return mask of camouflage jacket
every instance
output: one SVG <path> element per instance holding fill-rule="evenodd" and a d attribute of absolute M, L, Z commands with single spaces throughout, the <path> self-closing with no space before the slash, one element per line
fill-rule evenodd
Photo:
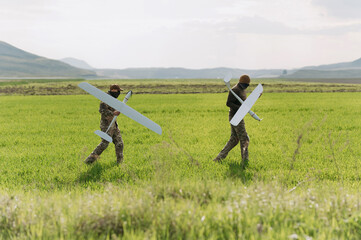
<path fill-rule="evenodd" d="M 99 111 L 101 115 L 101 126 L 105 126 L 108 127 L 112 120 L 114 116 L 114 113 L 112 113 L 116 110 L 105 103 L 103 102 L 100 103 Z M 117 122 L 115 122 L 115 126 L 118 127 Z"/>
<path fill-rule="evenodd" d="M 226 104 L 230 109 L 229 113 L 230 117 L 233 117 L 241 105 L 241 104 L 237 98 L 230 92 L 229 91 L 228 98 Z M 247 97 L 245 89 L 243 89 L 241 85 L 238 83 L 231 89 L 244 101 L 245 101 Z"/>

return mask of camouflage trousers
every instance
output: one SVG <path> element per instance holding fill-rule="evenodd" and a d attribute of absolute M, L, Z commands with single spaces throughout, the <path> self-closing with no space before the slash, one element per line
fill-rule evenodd
<path fill-rule="evenodd" d="M 249 155 L 248 154 L 248 148 L 249 142 L 250 140 L 245 128 L 245 123 L 243 119 L 237 126 L 235 126 L 231 125 L 231 135 L 229 140 L 221 151 L 215 159 L 215 161 L 218 161 L 223 159 L 227 157 L 228 154 L 239 142 L 240 144 L 242 159 L 243 161 L 248 160 Z M 230 115 L 230 119 L 232 118 Z"/>
<path fill-rule="evenodd" d="M 123 160 L 123 151 L 124 145 L 121 134 L 118 128 L 114 125 L 113 125 L 109 130 L 107 134 L 112 137 L 114 145 L 115 145 L 115 151 L 117 159 L 117 163 L 120 164 Z M 102 138 L 101 142 L 88 157 L 85 161 L 85 163 L 89 164 L 95 162 L 99 157 L 103 151 L 107 148 L 109 144 L 110 143 L 103 139 Z M 101 129 L 104 133 L 107 129 L 107 126 L 101 125 Z"/>

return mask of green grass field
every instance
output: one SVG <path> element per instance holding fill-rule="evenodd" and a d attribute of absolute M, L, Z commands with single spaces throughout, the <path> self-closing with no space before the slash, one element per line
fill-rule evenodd
<path fill-rule="evenodd" d="M 12 238 L 115 239 L 119 238 L 190 239 L 361 239 L 361 233 L 361 158 L 360 138 L 361 134 L 361 92 L 311 93 L 265 93 L 252 109 L 264 120 L 257 122 L 249 116 L 245 117 L 247 131 L 251 139 L 250 148 L 250 165 L 243 171 L 240 165 L 240 150 L 237 146 L 220 165 L 211 161 L 223 147 L 229 137 L 228 109 L 225 105 L 227 93 L 134 95 L 127 104 L 163 126 L 163 135 L 159 136 L 124 116 L 119 117 L 119 123 L 125 145 L 125 161 L 121 166 L 116 165 L 114 146 L 110 145 L 95 165 L 87 166 L 82 162 L 101 140 L 93 132 L 99 128 L 99 101 L 90 95 L 48 96 L 0 96 L 0 238 Z"/>

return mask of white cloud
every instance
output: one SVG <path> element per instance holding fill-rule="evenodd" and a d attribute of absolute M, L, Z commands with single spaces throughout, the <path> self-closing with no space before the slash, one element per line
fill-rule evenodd
<path fill-rule="evenodd" d="M 248 68 L 271 68 L 300 67 L 304 65 L 318 64 L 348 60 L 359 58 L 361 54 L 360 48 L 356 43 L 361 41 L 361 21 L 350 9 L 351 4 L 341 5 L 335 0 L 273 0 L 185 0 L 181 1 L 169 0 L 38 0 L 0 0 L 0 39 L 28 51 L 51 58 L 76 57 L 87 61 L 95 67 L 121 68 L 128 67 L 167 67 L 174 66 L 195 68 L 224 66 Z M 335 14 L 338 9 L 351 14 Z M 356 1 L 345 0 L 349 3 Z M 360 8 L 352 5 L 356 10 Z"/>
<path fill-rule="evenodd" d="M 317 5 L 321 6 L 325 10 L 328 15 L 343 19 L 361 19 L 361 1 L 357 0 L 313 0 L 312 2 Z"/>

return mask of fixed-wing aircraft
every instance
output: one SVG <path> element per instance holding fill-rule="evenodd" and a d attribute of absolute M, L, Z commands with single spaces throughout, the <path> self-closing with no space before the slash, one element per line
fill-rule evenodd
<path fill-rule="evenodd" d="M 116 120 L 117 116 L 114 116 L 106 131 L 104 132 L 103 132 L 99 130 L 95 130 L 97 131 L 93 132 L 103 139 L 109 142 L 112 142 L 112 140 L 111 136 L 107 134 L 107 133 Z M 123 103 L 126 103 L 128 101 L 132 94 L 132 91 L 129 91 L 126 95 L 124 99 L 123 98 Z"/>
<path fill-rule="evenodd" d="M 125 104 L 128 99 L 132 94 L 128 92 L 125 98 L 122 102 L 111 96 L 97 88 L 86 82 L 81 82 L 78 86 L 101 101 L 128 117 L 139 123 L 144 126 L 160 135 L 162 134 L 162 130 L 160 126 L 154 122 L 138 112 Z M 94 132 L 106 141 L 111 142 L 112 138 L 105 132 L 104 132 L 98 130 Z M 115 116 L 112 121 L 107 131 L 108 131 L 111 125 L 115 122 L 116 116 Z"/>
<path fill-rule="evenodd" d="M 231 93 L 240 101 L 242 105 L 241 106 L 233 117 L 230 122 L 233 126 L 237 126 L 240 122 L 245 116 L 248 113 L 255 119 L 259 121 L 261 121 L 261 120 L 251 109 L 257 100 L 261 95 L 263 91 L 263 87 L 260 83 L 247 98 L 244 102 L 231 88 L 230 83 L 232 76 L 230 73 L 225 76 L 224 81 L 225 84 Z"/>

